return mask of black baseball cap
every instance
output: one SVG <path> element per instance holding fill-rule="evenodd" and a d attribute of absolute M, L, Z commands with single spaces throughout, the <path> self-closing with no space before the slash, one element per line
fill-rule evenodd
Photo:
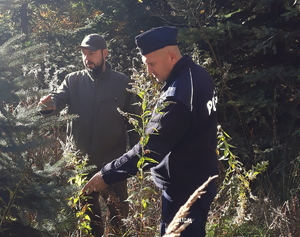
<path fill-rule="evenodd" d="M 85 37 L 80 45 L 76 47 L 76 50 L 79 50 L 83 48 L 86 48 L 90 50 L 95 51 L 99 49 L 106 49 L 106 42 L 104 38 L 101 35 L 97 34 L 90 34 Z"/>

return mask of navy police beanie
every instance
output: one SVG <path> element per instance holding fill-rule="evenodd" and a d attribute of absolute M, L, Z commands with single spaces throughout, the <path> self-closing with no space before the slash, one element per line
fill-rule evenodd
<path fill-rule="evenodd" d="M 173 45 L 177 45 L 177 40 L 176 40 L 178 32 L 178 29 L 174 27 L 158 27 L 145 32 L 135 37 L 135 42 L 140 51 L 141 54 L 144 55 L 148 54 L 159 49 L 161 49 L 167 46 Z"/>

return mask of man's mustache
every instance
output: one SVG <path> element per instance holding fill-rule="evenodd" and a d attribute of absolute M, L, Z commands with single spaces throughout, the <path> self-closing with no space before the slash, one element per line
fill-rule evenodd
<path fill-rule="evenodd" d="M 93 62 L 89 61 L 88 62 L 87 60 L 86 65 L 95 65 Z"/>

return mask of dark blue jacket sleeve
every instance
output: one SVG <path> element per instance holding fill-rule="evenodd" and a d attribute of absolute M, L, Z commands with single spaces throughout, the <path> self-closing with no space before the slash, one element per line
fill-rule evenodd
<path fill-rule="evenodd" d="M 190 124 L 192 118 L 191 113 L 187 107 L 182 102 L 171 102 L 168 106 L 156 114 L 151 118 L 147 127 L 147 132 L 149 135 L 148 143 L 144 149 L 148 152 L 144 155 L 155 160 L 159 163 L 162 161 L 165 156 L 174 148 L 186 133 Z M 128 178 L 136 174 L 138 170 L 137 163 L 142 155 L 142 148 L 140 144 L 136 144 L 133 148 L 122 156 L 106 165 L 100 171 L 104 180 L 108 185 Z M 145 169 L 148 169 L 156 165 L 156 163 L 146 165 Z"/>

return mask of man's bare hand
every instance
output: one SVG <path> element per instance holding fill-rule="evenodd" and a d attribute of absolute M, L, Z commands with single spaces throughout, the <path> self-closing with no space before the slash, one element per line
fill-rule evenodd
<path fill-rule="evenodd" d="M 42 107 L 40 108 L 44 111 L 49 110 L 55 110 L 56 108 L 56 107 L 52 99 L 50 93 L 49 95 L 42 97 L 39 102 L 38 105 Z"/>
<path fill-rule="evenodd" d="M 108 186 L 104 181 L 100 173 L 96 173 L 85 185 L 82 190 L 83 195 L 84 194 L 88 194 L 88 195 L 94 191 L 96 192 L 100 191 L 104 189 Z"/>

